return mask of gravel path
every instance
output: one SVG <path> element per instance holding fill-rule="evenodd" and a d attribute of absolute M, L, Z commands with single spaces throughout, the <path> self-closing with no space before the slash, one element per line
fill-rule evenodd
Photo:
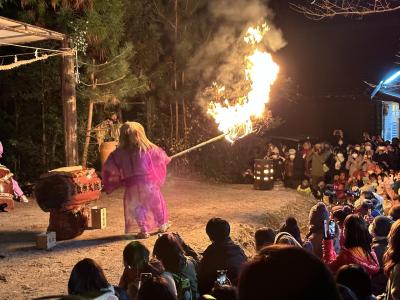
<path fill-rule="evenodd" d="M 122 189 L 109 196 L 103 194 L 97 205 L 107 208 L 107 217 L 108 227 L 103 230 L 87 230 L 79 237 L 73 240 L 59 242 L 51 251 L 35 250 L 35 235 L 46 230 L 48 223 L 48 214 L 41 211 L 33 199 L 29 204 L 16 203 L 16 209 L 10 213 L 0 213 L 0 299 L 30 299 L 34 297 L 66 293 L 66 287 L 71 269 L 78 260 L 88 257 L 95 259 L 103 268 L 108 279 L 112 284 L 117 284 L 123 269 L 122 260 L 122 251 L 128 240 L 124 235 L 122 197 Z M 242 244 L 249 256 L 254 253 L 253 235 L 256 228 L 267 225 L 277 228 L 287 215 L 296 216 L 304 233 L 309 209 L 315 201 L 301 196 L 290 190 L 254 191 L 250 185 L 234 185 L 214 184 L 169 177 L 163 189 L 164 195 L 167 200 L 172 224 L 171 230 L 180 233 L 184 240 L 200 253 L 210 243 L 205 233 L 205 225 L 209 218 L 216 216 L 227 219 L 231 223 L 233 239 Z M 146 245 L 152 249 L 156 236 L 154 236 L 145 241 Z"/>

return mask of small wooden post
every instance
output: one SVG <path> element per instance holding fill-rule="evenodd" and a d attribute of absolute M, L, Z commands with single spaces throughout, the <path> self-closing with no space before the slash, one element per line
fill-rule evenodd
<path fill-rule="evenodd" d="M 76 98 L 74 66 L 74 61 L 75 55 L 71 52 L 63 55 L 62 60 L 62 100 L 64 120 L 65 151 L 65 160 L 66 166 L 73 166 L 78 164 L 78 154 L 77 131 L 77 121 Z M 64 51 L 71 50 L 71 41 L 66 37 L 62 42 L 62 47 Z"/>

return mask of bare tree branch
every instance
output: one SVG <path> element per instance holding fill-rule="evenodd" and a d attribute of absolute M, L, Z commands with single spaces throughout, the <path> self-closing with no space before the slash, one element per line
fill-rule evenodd
<path fill-rule="evenodd" d="M 166 24 L 169 24 L 174 30 L 175 28 L 175 24 L 170 21 L 161 11 L 158 6 L 155 0 L 153 0 L 153 2 L 157 15 L 158 15 L 168 23 Z"/>
<path fill-rule="evenodd" d="M 300 4 L 290 3 L 291 8 L 296 11 L 303 14 L 310 19 L 319 20 L 326 18 L 331 18 L 337 16 L 356 16 L 360 17 L 375 14 L 386 13 L 400 10 L 400 0 L 315 0 L 310 3 L 304 4 Z"/>

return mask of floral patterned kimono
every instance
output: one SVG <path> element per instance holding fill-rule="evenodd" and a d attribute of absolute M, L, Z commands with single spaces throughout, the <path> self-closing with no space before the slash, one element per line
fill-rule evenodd
<path fill-rule="evenodd" d="M 155 147 L 145 152 L 141 151 L 137 152 L 130 150 L 119 148 L 112 152 L 103 166 L 103 181 L 105 193 L 110 193 L 119 187 L 125 186 L 124 201 L 125 233 L 133 232 L 136 220 L 141 232 L 147 233 L 167 223 L 168 219 L 165 200 L 159 188 L 164 184 L 166 175 L 166 166 L 171 160 L 161 148 Z"/>

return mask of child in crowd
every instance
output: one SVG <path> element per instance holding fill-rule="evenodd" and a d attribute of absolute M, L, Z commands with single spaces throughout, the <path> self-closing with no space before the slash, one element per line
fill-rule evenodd
<path fill-rule="evenodd" d="M 301 184 L 297 187 L 297 191 L 304 195 L 308 196 L 312 194 L 312 192 L 309 181 L 308 179 L 303 179 Z"/>

